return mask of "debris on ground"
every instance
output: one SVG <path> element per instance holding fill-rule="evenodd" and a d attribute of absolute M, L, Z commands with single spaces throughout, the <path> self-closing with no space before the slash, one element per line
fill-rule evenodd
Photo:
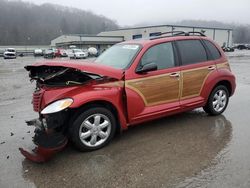
<path fill-rule="evenodd" d="M 22 140 L 24 140 L 24 137 L 22 137 Z"/>
<path fill-rule="evenodd" d="M 6 143 L 4 142 L 6 141 L 4 141 L 0 143 L 1 145 Z"/>
<path fill-rule="evenodd" d="M 30 131 L 26 132 L 29 133 L 30 133 Z"/>
<path fill-rule="evenodd" d="M 7 156 L 7 159 L 9 159 L 9 156 Z"/>
<path fill-rule="evenodd" d="M 13 136 L 15 134 L 11 132 L 11 136 Z"/>
<path fill-rule="evenodd" d="M 15 117 L 13 116 L 12 114 L 11 118 Z"/>

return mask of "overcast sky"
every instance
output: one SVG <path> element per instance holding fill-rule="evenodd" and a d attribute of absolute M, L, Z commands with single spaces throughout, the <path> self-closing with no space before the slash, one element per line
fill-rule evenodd
<path fill-rule="evenodd" d="M 179 0 L 87 0 L 27 0 L 37 4 L 41 4 L 46 2 L 68 6 L 78 8 L 85 10 L 89 10 L 97 14 L 100 14 L 117 21 L 119 25 L 123 26 L 126 25 L 133 25 L 143 23 L 163 23 L 179 21 L 187 19 L 206 20 L 212 20 L 221 21 L 229 23 L 233 22 L 235 23 L 250 24 L 250 0 Z"/>

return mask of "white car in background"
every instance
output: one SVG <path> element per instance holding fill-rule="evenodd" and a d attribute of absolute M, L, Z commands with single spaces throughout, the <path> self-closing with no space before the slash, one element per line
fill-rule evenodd
<path fill-rule="evenodd" d="M 3 54 L 4 59 L 15 59 L 16 57 L 16 50 L 13 48 L 9 48 L 5 49 L 5 50 Z"/>
<path fill-rule="evenodd" d="M 34 56 L 43 56 L 44 54 L 42 49 L 35 49 L 34 52 Z"/>
<path fill-rule="evenodd" d="M 72 59 L 84 59 L 88 57 L 88 52 L 86 51 L 84 51 L 80 49 L 73 49 L 68 52 L 68 56 Z"/>

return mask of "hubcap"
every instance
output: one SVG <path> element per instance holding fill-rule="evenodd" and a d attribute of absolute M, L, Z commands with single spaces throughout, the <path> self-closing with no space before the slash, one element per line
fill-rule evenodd
<path fill-rule="evenodd" d="M 218 90 L 215 94 L 213 98 L 213 107 L 216 112 L 222 112 L 220 111 L 224 110 L 225 107 L 227 103 L 227 95 L 225 91 L 223 90 Z"/>
<path fill-rule="evenodd" d="M 82 123 L 79 130 L 79 136 L 83 144 L 84 144 L 90 147 L 95 147 L 100 145 L 106 141 L 110 135 L 111 131 L 111 123 L 108 117 L 103 114 L 93 114 L 85 119 Z"/>

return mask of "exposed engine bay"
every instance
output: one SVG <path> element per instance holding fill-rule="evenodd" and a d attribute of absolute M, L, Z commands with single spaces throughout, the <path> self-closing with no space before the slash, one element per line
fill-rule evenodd
<path fill-rule="evenodd" d="M 49 86 L 61 86 L 76 85 L 83 84 L 93 79 L 98 79 L 103 78 L 99 75 L 93 74 L 91 73 L 83 72 L 80 70 L 72 68 L 67 67 L 55 66 L 41 66 L 37 67 L 29 66 L 25 66 L 26 70 L 30 71 L 30 75 L 31 80 L 36 80 L 38 85 L 42 85 L 41 84 Z"/>

